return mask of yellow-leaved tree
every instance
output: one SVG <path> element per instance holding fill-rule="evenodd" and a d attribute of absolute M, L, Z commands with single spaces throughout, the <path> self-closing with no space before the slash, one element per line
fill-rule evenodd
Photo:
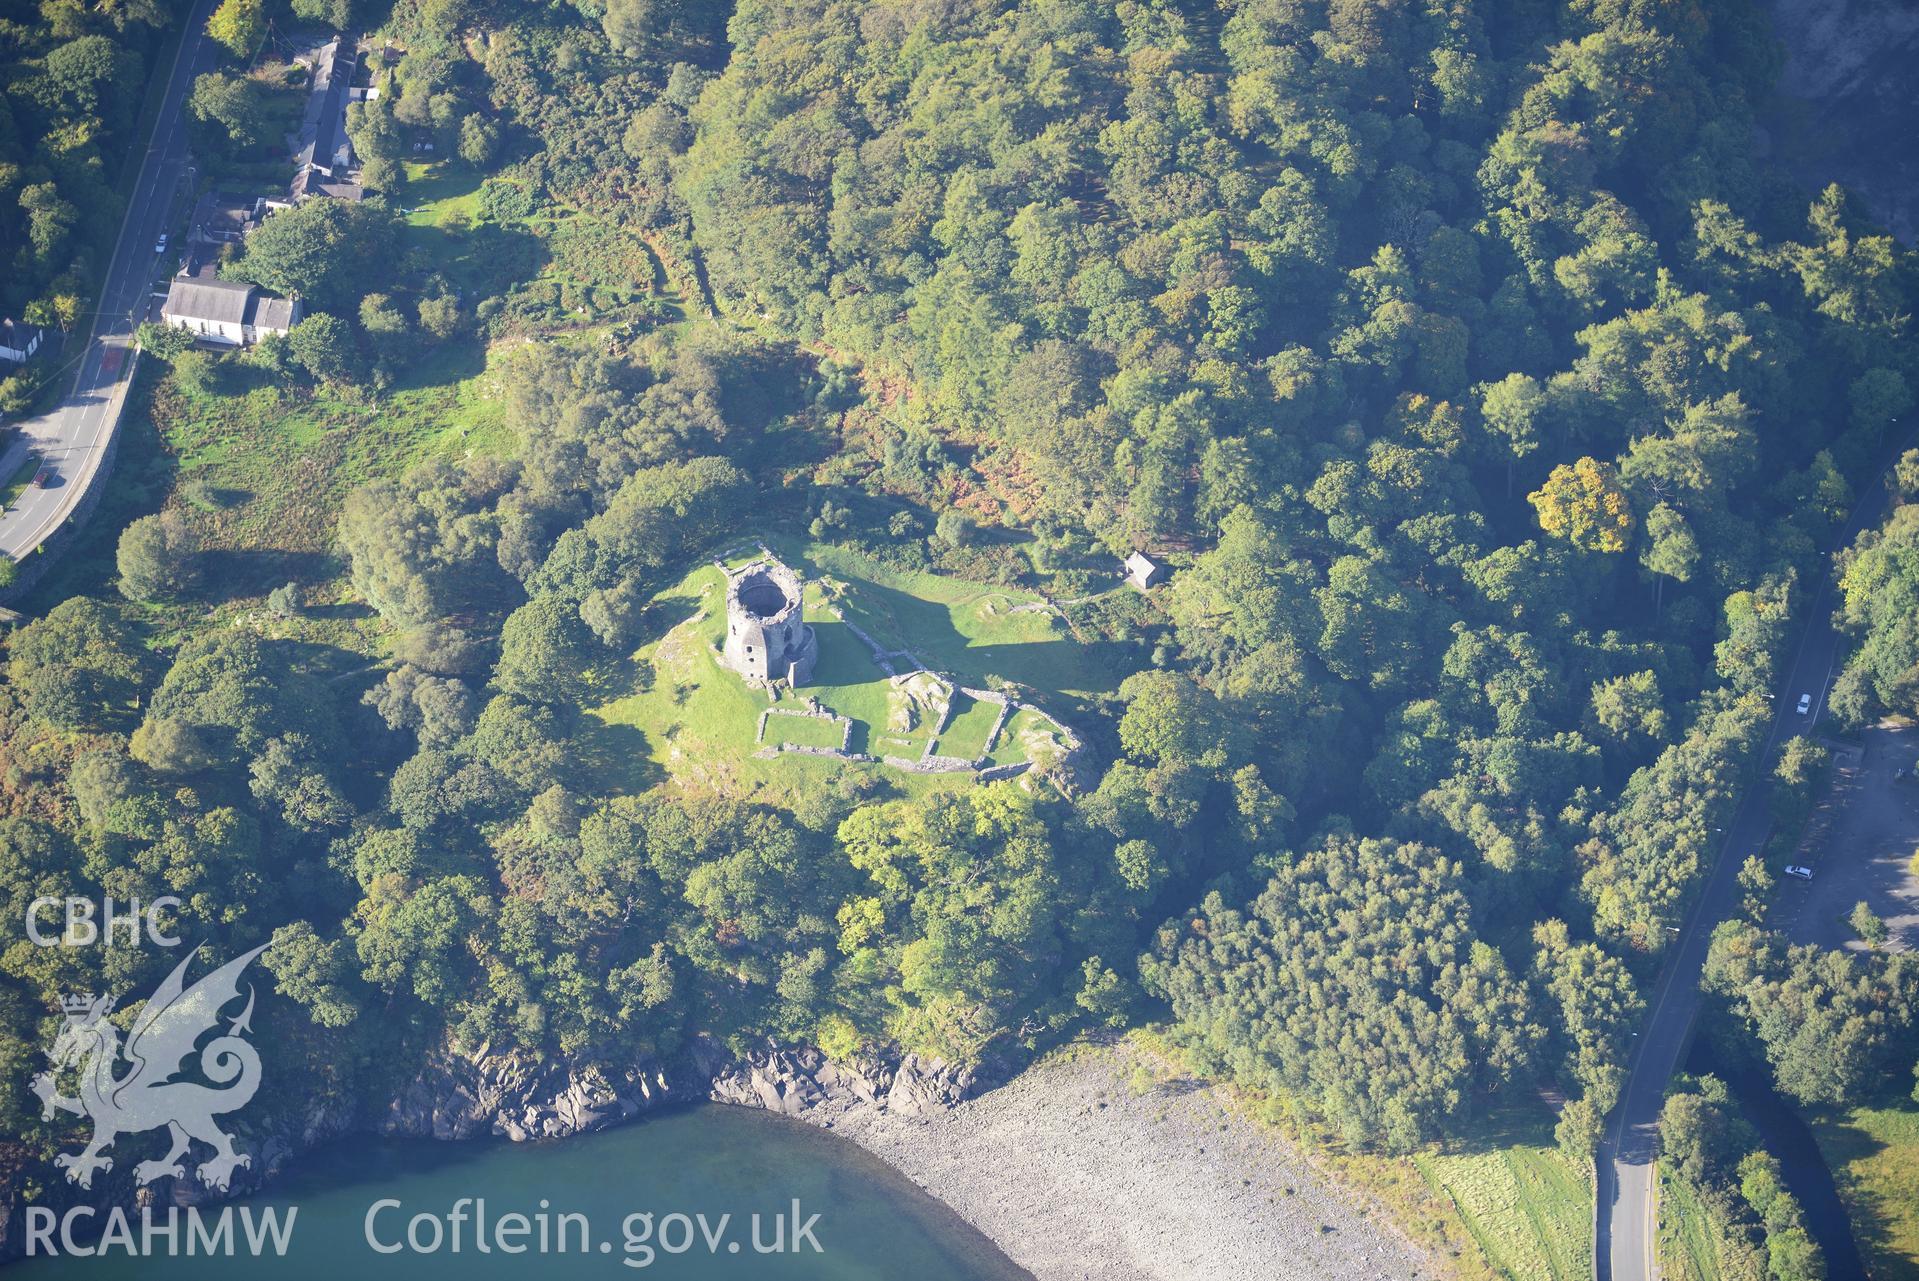
<path fill-rule="evenodd" d="M 246 59 L 257 45 L 263 33 L 264 25 L 262 0 L 224 0 L 207 22 L 207 34 L 238 58 Z"/>
<path fill-rule="evenodd" d="M 1624 552 L 1630 545 L 1635 523 L 1629 501 L 1612 466 L 1586 455 L 1573 463 L 1556 466 L 1542 487 L 1527 496 L 1545 533 L 1567 540 L 1581 549 L 1612 554 Z"/>

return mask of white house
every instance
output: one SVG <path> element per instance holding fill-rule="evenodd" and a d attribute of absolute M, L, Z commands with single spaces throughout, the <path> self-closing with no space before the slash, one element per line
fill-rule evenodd
<path fill-rule="evenodd" d="M 281 298 L 264 292 L 251 283 L 185 276 L 173 279 L 162 314 L 165 324 L 185 329 L 204 341 L 237 346 L 250 345 L 266 334 L 286 334 L 304 313 L 300 301 Z"/>
<path fill-rule="evenodd" d="M 0 360 L 23 363 L 32 358 L 39 349 L 45 337 L 45 332 L 42 328 L 7 318 L 0 318 Z"/>

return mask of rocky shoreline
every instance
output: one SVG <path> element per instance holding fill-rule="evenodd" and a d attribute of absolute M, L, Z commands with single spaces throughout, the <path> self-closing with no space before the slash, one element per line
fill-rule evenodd
<path fill-rule="evenodd" d="M 449 1140 L 494 1135 L 517 1141 L 558 1138 L 600 1129 L 661 1108 L 710 1101 L 756 1108 L 823 1123 L 830 1117 L 860 1107 L 913 1116 L 953 1108 L 982 1080 L 975 1070 L 913 1055 L 862 1058 L 836 1063 L 816 1050 L 773 1047 L 740 1060 L 710 1041 L 700 1040 L 671 1068 L 643 1064 L 612 1077 L 598 1066 L 544 1062 L 517 1055 L 493 1055 L 483 1049 L 472 1058 L 436 1059 L 392 1102 L 372 1128 L 381 1134 Z"/>
<path fill-rule="evenodd" d="M 1392 1227 L 1380 1212 L 1331 1182 L 1284 1138 L 1235 1110 L 1223 1090 L 1174 1074 L 1123 1043 L 1056 1056 L 988 1089 L 919 1069 L 903 1071 L 880 1100 L 850 1099 L 825 1080 L 823 1101 L 791 1110 L 807 1093 L 805 1071 L 796 1091 L 790 1064 L 762 1066 L 742 1082 L 760 1100 L 777 1097 L 784 1112 L 829 1128 L 897 1169 L 976 1228 L 1038 1281 L 1197 1281 L 1274 1275 L 1274 1261 L 1284 1259 L 1287 1281 L 1438 1277 L 1447 1269 Z"/>
<path fill-rule="evenodd" d="M 1038 1281 L 1198 1281 L 1228 1275 L 1262 1275 L 1276 1257 L 1288 1259 L 1288 1278 L 1433 1277 L 1444 1270 L 1371 1210 L 1331 1183 L 1281 1137 L 1235 1112 L 1215 1088 L 1148 1070 L 1139 1053 L 1122 1043 L 1057 1056 L 1010 1078 L 910 1055 L 831 1061 L 816 1050 L 772 1047 L 741 1059 L 700 1040 L 669 1067 L 642 1065 L 622 1071 L 487 1052 L 436 1059 L 375 1116 L 351 1117 L 338 1108 L 317 1107 L 296 1126 L 242 1140 L 257 1157 L 231 1194 L 254 1191 L 312 1145 L 355 1132 L 449 1140 L 499 1136 L 517 1141 L 558 1138 L 612 1126 L 660 1109 L 709 1101 L 775 1112 L 831 1130 L 899 1170 L 981 1232 Z M 138 1190 L 118 1171 L 89 1194 L 60 1184 L 47 1190 L 68 1204 L 188 1204 L 214 1197 L 190 1179 Z M 0 1214 L 8 1258 L 21 1249 L 17 1191 Z"/>

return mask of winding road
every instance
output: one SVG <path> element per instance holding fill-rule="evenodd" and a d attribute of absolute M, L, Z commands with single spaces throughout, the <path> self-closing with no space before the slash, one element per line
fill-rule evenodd
<path fill-rule="evenodd" d="M 1746 857 L 1761 853 L 1771 827 L 1771 778 L 1768 772 L 1747 789 L 1729 823 L 1706 882 L 1671 949 L 1653 992 L 1619 1104 L 1609 1122 L 1596 1156 L 1598 1208 L 1594 1251 L 1597 1281 L 1651 1281 L 1659 1275 L 1655 1253 L 1657 1214 L 1654 1171 L 1658 1120 L 1668 1083 L 1685 1054 L 1703 997 L 1699 984 L 1714 928 L 1737 910 L 1737 874 Z M 1784 738 L 1812 731 L 1825 709 L 1825 698 L 1842 650 L 1842 638 L 1830 623 L 1833 606 L 1830 575 L 1823 575 L 1798 650 L 1774 696 L 1776 712 L 1764 760 Z M 1850 544 L 1862 529 L 1882 519 L 1888 503 L 1888 468 L 1877 475 L 1857 503 L 1831 550 Z M 1795 707 L 1801 694 L 1812 695 L 1810 711 L 1802 716 Z"/>
<path fill-rule="evenodd" d="M 40 457 L 45 486 L 29 486 L 0 519 L 0 551 L 18 561 L 35 552 L 70 519 L 91 488 L 113 440 L 139 355 L 133 334 L 149 310 L 154 282 L 167 271 L 153 250 L 158 236 L 168 227 L 177 193 L 190 167 L 183 107 L 195 77 L 214 66 L 215 48 L 205 34 L 205 23 L 218 0 L 196 0 L 187 22 L 108 267 L 93 329 L 78 356 L 78 369 L 69 395 L 49 413 L 18 423 L 19 438 L 0 454 L 0 479 L 12 475 L 30 452 Z"/>

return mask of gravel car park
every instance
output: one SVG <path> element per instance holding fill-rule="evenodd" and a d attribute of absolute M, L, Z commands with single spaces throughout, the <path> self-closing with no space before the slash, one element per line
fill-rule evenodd
<path fill-rule="evenodd" d="M 1799 892 L 1781 895 L 1775 919 L 1794 943 L 1857 948 L 1863 947 L 1845 918 L 1861 899 L 1889 926 L 1891 949 L 1919 946 L 1919 879 L 1910 866 L 1915 848 L 1919 848 L 1919 790 L 1898 776 L 1910 773 L 1915 749 L 1919 749 L 1919 728 L 1886 724 L 1868 729 L 1856 762 L 1836 765 L 1830 791 L 1820 805 L 1833 808 L 1834 820 L 1815 849 L 1802 850 L 1795 864 L 1818 874 L 1799 878 Z"/>

